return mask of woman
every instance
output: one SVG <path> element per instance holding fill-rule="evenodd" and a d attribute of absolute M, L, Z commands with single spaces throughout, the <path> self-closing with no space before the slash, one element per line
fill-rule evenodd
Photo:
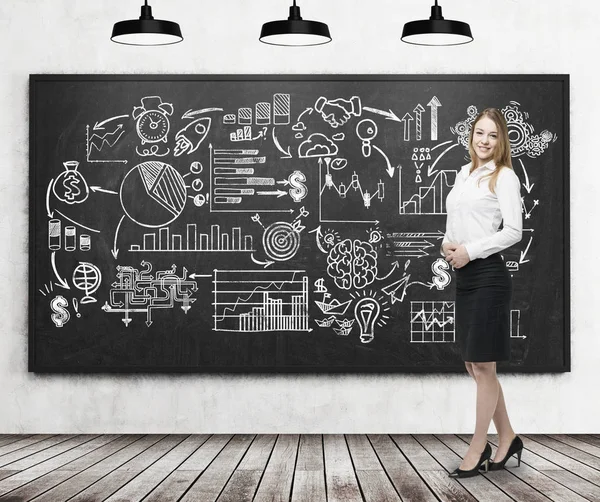
<path fill-rule="evenodd" d="M 447 198 L 447 227 L 442 246 L 442 253 L 456 271 L 456 333 L 467 370 L 477 383 L 476 426 L 470 446 L 460 466 L 449 475 L 453 477 L 470 477 L 478 474 L 480 467 L 493 470 L 502 469 L 508 458 L 517 453 L 519 465 L 523 444 L 511 427 L 501 386 L 496 376 L 496 362 L 510 359 L 510 305 L 512 288 L 511 279 L 499 252 L 519 242 L 522 236 L 520 182 L 512 167 L 507 126 L 503 116 L 497 109 L 489 108 L 480 113 L 473 124 L 469 138 L 469 151 L 472 162 L 462 167 Z M 492 418 L 499 436 L 498 449 L 492 463 L 491 447 L 487 441 L 487 432 Z M 502 220 L 503 228 L 497 231 Z"/>

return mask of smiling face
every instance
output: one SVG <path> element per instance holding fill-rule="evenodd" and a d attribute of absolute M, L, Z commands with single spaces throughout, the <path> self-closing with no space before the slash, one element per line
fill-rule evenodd
<path fill-rule="evenodd" d="M 473 125 L 474 129 L 472 143 L 472 147 L 477 159 L 477 168 L 492 160 L 498 144 L 498 131 L 495 122 L 486 116 L 484 116 Z"/>

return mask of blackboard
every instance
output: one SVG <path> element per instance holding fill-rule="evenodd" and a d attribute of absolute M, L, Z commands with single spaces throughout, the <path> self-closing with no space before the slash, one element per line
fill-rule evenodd
<path fill-rule="evenodd" d="M 30 372 L 464 372 L 454 330 L 454 273 L 438 253 L 446 223 L 445 198 L 460 167 L 468 162 L 467 135 L 476 113 L 489 106 L 501 109 L 508 121 L 515 172 L 522 181 L 523 241 L 501 253 L 514 282 L 511 309 L 511 362 L 498 364 L 502 372 L 570 372 L 569 267 L 569 81 L 567 75 L 324 75 L 250 76 L 174 75 L 32 75 L 30 82 Z"/>

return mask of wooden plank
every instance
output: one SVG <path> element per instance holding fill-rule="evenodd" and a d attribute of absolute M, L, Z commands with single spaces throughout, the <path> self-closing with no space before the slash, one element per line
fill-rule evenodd
<path fill-rule="evenodd" d="M 321 502 L 327 500 L 325 482 L 323 452 L 323 440 L 322 435 L 310 434 L 312 435 L 301 435 L 300 439 L 299 448 L 294 477 L 292 495 L 292 502 Z"/>
<path fill-rule="evenodd" d="M 143 502 L 165 502 L 178 501 L 180 498 L 221 451 L 231 439 L 233 435 L 213 435 L 197 450 L 162 482 Z"/>
<path fill-rule="evenodd" d="M 98 481 L 79 493 L 69 501 L 73 502 L 100 502 L 109 497 L 147 468 L 152 465 L 185 439 L 188 435 L 170 435 L 163 438 L 127 462 L 121 465 Z"/>
<path fill-rule="evenodd" d="M 148 435 L 129 445 L 101 461 L 78 473 L 36 498 L 36 502 L 52 502 L 68 500 L 98 481 L 120 466 L 132 459 L 162 439 L 165 435 Z"/>
<path fill-rule="evenodd" d="M 489 481 L 493 483 L 515 500 L 520 501 L 538 500 L 543 501 L 548 499 L 559 501 L 567 500 L 575 502 L 586 502 L 586 500 L 567 488 L 554 481 L 540 472 L 534 469 L 522 462 L 520 468 L 508 469 L 497 472 L 490 472 L 484 475 Z M 460 455 L 465 455 L 469 445 L 455 436 L 444 436 L 438 438 Z M 479 499 L 479 495 L 471 491 Z M 539 493 L 543 494 L 547 497 L 540 496 Z"/>
<path fill-rule="evenodd" d="M 288 502 L 290 497 L 295 465 L 297 455 L 299 440 L 299 435 L 293 435 L 285 434 L 278 437 L 272 454 L 259 485 L 257 491 L 254 502 Z"/>
<path fill-rule="evenodd" d="M 141 500 L 157 486 L 174 470 L 205 442 L 209 436 L 207 435 L 191 435 L 185 439 L 168 453 L 154 464 L 149 467 L 107 499 L 106 502 L 125 502 Z"/>
<path fill-rule="evenodd" d="M 449 473 L 458 467 L 467 451 L 468 445 L 455 436 L 442 436 L 438 437 L 431 435 L 418 435 L 414 437 L 445 469 Z M 453 480 L 460 484 L 478 500 L 494 500 L 494 502 L 510 502 L 511 498 L 502 491 L 502 487 L 498 487 L 483 476 L 476 476 L 471 478 L 455 479 Z"/>
<path fill-rule="evenodd" d="M 35 454 L 53 446 L 69 440 L 76 435 L 56 435 L 48 438 L 17 450 L 7 453 L 0 457 L 0 467 L 6 466 L 16 461 Z"/>
<path fill-rule="evenodd" d="M 13 470 L 8 470 L 0 469 L 0 481 L 15 475 L 19 473 L 21 471 Z"/>
<path fill-rule="evenodd" d="M 528 439 L 527 447 L 535 451 L 543 448 L 545 458 L 554 462 L 566 469 L 576 473 L 588 480 L 596 484 L 600 484 L 600 459 L 567 445 L 541 435 L 528 435 L 524 438 Z"/>
<path fill-rule="evenodd" d="M 11 444 L 18 441 L 31 437 L 31 435 L 2 435 L 4 436 L 0 438 L 0 447 Z"/>
<path fill-rule="evenodd" d="M 328 434 L 323 437 L 324 448 L 325 480 L 326 478 L 327 498 L 328 502 L 362 502 L 363 500 L 355 473 L 346 441 L 344 436 L 340 434 Z"/>
<path fill-rule="evenodd" d="M 357 477 L 363 496 L 366 501 L 400 501 L 400 498 L 388 477 L 373 448 L 369 440 L 366 435 L 346 435 L 346 437 L 351 458 L 353 462 Z"/>
<path fill-rule="evenodd" d="M 406 459 L 397 446 L 388 435 L 368 435 L 369 439 L 389 477 L 396 490 L 404 502 L 433 502 L 437 501 L 436 497 Z"/>
<path fill-rule="evenodd" d="M 258 435 L 250 446 L 246 453 L 217 500 L 217 502 L 251 502 L 253 498 L 270 456 L 276 441 L 277 435 L 269 434 L 271 435 Z"/>
<path fill-rule="evenodd" d="M 550 438 L 568 445 L 572 447 L 587 453 L 599 459 L 600 459 L 600 446 L 595 446 L 588 443 L 577 438 L 566 435 L 556 434 L 546 436 Z"/>
<path fill-rule="evenodd" d="M 0 495 L 7 493 L 65 465 L 70 462 L 85 455 L 98 448 L 112 441 L 118 437 L 117 435 L 103 435 L 81 444 L 74 448 L 29 468 L 23 462 L 31 458 L 31 456 L 10 465 L 19 467 L 22 471 L 7 479 L 0 481 Z"/>
<path fill-rule="evenodd" d="M 526 448 L 526 456 L 524 451 L 521 463 L 521 467 L 526 466 L 530 466 L 534 469 L 539 472 L 585 498 L 592 501 L 600 500 L 600 487 L 595 485 L 576 475 L 547 460 Z M 493 436 L 489 441 L 497 446 L 497 436 Z M 517 473 L 520 468 L 509 468 L 509 472 Z"/>
<path fill-rule="evenodd" d="M 448 473 L 425 449 L 415 438 L 409 435 L 391 435 L 392 438 L 410 463 L 417 471 L 429 488 L 440 500 L 452 502 L 476 502 L 476 499 L 460 484 L 453 479 L 448 477 Z"/>
<path fill-rule="evenodd" d="M 87 468 L 117 452 L 140 438 L 140 436 L 134 436 L 128 435 L 119 438 L 91 452 L 86 455 L 42 476 L 14 491 L 8 493 L 6 497 L 0 497 L 0 501 L 17 500 L 29 500 L 55 487 L 61 483 L 71 478 Z"/>
<path fill-rule="evenodd" d="M 355 470 L 383 470 L 383 466 L 381 464 L 366 435 L 360 434 L 347 434 L 346 438 L 351 457 Z"/>
<path fill-rule="evenodd" d="M 255 435 L 246 434 L 234 435 L 232 440 L 226 445 L 215 459 L 200 476 L 190 488 L 181 500 L 181 502 L 215 502 L 235 469 L 253 441 Z"/>
<path fill-rule="evenodd" d="M 49 435 L 35 435 L 12 442 L 0 447 L 0 465 L 6 465 L 2 462 L 3 458 L 2 457 L 7 454 L 30 446 L 56 436 L 51 434 Z"/>
<path fill-rule="evenodd" d="M 569 436 L 580 440 L 597 447 L 600 447 L 600 439 L 596 438 L 591 435 L 587 434 L 579 434 L 575 435 L 571 434 Z"/>

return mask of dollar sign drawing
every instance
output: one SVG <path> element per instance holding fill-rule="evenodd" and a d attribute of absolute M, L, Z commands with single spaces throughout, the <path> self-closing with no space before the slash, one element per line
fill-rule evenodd
<path fill-rule="evenodd" d="M 299 202 L 306 197 L 307 193 L 307 187 L 302 183 L 306 181 L 306 177 L 302 172 L 298 171 L 294 171 L 288 178 L 289 183 L 293 188 L 289 189 L 289 194 L 295 202 Z"/>
<path fill-rule="evenodd" d="M 450 267 L 447 261 L 442 258 L 438 258 L 431 266 L 432 272 L 435 274 L 432 280 L 437 289 L 440 290 L 444 289 L 451 281 L 451 277 L 447 271 Z"/>
<path fill-rule="evenodd" d="M 62 296 L 58 295 L 50 302 L 50 306 L 54 313 L 51 314 L 51 318 L 55 325 L 59 328 L 63 327 L 70 319 L 70 313 L 64 308 L 69 305 L 68 301 Z"/>
<path fill-rule="evenodd" d="M 68 201 L 72 201 L 81 194 L 81 190 L 77 186 L 80 182 L 79 178 L 74 173 L 68 173 L 63 180 L 63 185 L 66 190 L 65 193 L 65 197 Z"/>

